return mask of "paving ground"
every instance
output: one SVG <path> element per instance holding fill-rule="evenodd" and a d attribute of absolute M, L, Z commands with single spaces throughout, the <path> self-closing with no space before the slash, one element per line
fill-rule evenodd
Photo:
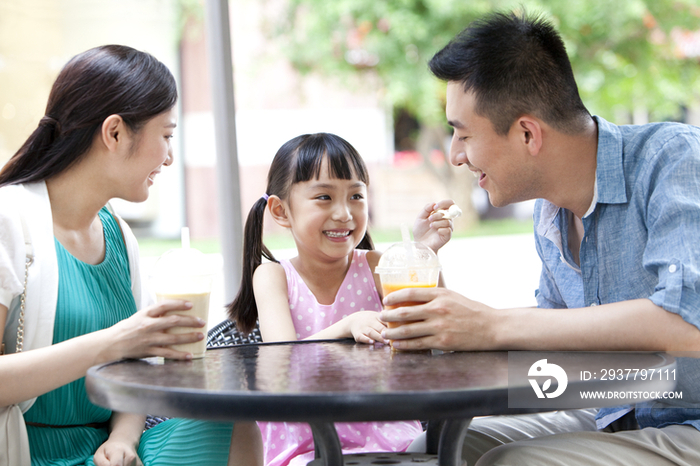
<path fill-rule="evenodd" d="M 522 235 L 509 235 L 454 239 L 443 248 L 439 254 L 447 287 L 468 297 L 496 308 L 531 306 L 536 305 L 534 293 L 539 281 L 540 263 L 536 253 L 532 233 Z M 219 276 L 216 281 L 211 300 L 209 327 L 214 326 L 225 318 L 223 294 L 223 277 Z M 277 258 L 289 258 L 296 254 L 294 250 L 278 250 L 273 252 Z M 145 257 L 143 261 L 146 269 L 152 264 L 155 258 Z M 390 244 L 378 244 L 376 249 L 385 250 Z M 211 258 L 215 262 L 221 260 L 220 256 Z"/>

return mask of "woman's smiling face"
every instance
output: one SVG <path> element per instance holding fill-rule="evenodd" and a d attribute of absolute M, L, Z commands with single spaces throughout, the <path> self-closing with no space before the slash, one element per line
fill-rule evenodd
<path fill-rule="evenodd" d="M 148 198 L 150 186 L 154 183 L 155 176 L 160 173 L 162 167 L 170 165 L 173 160 L 171 141 L 177 122 L 177 115 L 175 107 L 150 119 L 133 137 L 129 153 L 124 161 L 125 169 L 124 180 L 126 184 L 120 197 L 133 202 L 142 202 Z"/>

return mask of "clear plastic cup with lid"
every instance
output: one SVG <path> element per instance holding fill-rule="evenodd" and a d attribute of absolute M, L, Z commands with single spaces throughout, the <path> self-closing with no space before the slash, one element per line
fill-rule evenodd
<path fill-rule="evenodd" d="M 185 234 L 183 231 L 183 247 L 165 252 L 156 262 L 150 275 L 151 285 L 158 301 L 169 299 L 185 300 L 192 303 L 192 309 L 171 311 L 167 314 L 193 315 L 208 323 L 209 305 L 210 297 L 215 273 L 211 262 L 206 255 L 196 249 L 189 247 L 189 239 L 185 240 Z M 175 345 L 171 347 L 179 351 L 192 353 L 194 358 L 200 358 L 204 356 L 206 349 L 206 338 L 193 343 Z M 173 327 L 167 332 L 177 334 L 197 332 L 206 332 L 206 325 L 204 328 L 182 327 Z"/>
<path fill-rule="evenodd" d="M 432 288 L 437 286 L 441 269 L 437 255 L 427 246 L 418 242 L 405 241 L 393 245 L 383 253 L 375 270 L 379 275 L 382 287 L 382 292 L 384 297 L 393 292 L 407 288 Z M 403 302 L 393 306 L 385 306 L 386 309 L 421 304 L 417 302 Z M 388 322 L 389 328 L 395 328 L 401 324 L 397 322 Z"/>

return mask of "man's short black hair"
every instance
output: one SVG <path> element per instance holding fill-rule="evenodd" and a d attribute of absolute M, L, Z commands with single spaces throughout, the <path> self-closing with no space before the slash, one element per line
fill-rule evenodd
<path fill-rule="evenodd" d="M 442 80 L 462 82 L 465 92 L 473 92 L 476 99 L 476 113 L 491 120 L 497 134 L 506 135 L 517 118 L 525 114 L 534 115 L 561 132 L 571 134 L 579 132 L 590 118 L 590 114 L 582 103 L 563 41 L 552 25 L 538 16 L 528 17 L 526 13 L 495 13 L 474 22 L 459 34 L 430 60 L 429 67 L 433 74 Z"/>

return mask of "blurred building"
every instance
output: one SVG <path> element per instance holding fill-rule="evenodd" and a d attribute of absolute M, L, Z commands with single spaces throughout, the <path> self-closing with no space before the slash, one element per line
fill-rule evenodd
<path fill-rule="evenodd" d="M 215 143 L 211 96 L 203 4 L 194 0 L 0 0 L 0 164 L 4 163 L 34 129 L 42 116 L 51 84 L 68 58 L 93 46 L 117 42 L 150 52 L 170 68 L 180 85 L 180 122 L 175 140 L 175 163 L 159 176 L 148 201 L 139 205 L 115 201 L 115 207 L 140 233 L 176 238 L 181 226 L 188 225 L 194 238 L 209 238 L 219 236 Z M 314 75 L 299 75 L 264 32 L 280 1 L 230 0 L 237 134 L 243 216 L 265 189 L 268 166 L 278 148 L 289 139 L 303 133 L 323 131 L 339 134 L 356 147 L 365 160 L 370 172 L 370 214 L 373 227 L 398 230 L 400 223 L 411 223 L 418 209 L 430 202 L 448 197 L 449 190 L 394 138 L 395 123 L 389 110 L 383 107 L 380 86 L 370 78 L 361 82 L 345 83 Z M 472 200 L 482 216 L 529 216 L 528 205 L 500 210 L 490 208 L 483 192 L 477 187 Z M 685 57 L 699 57 L 700 34 L 690 33 L 676 39 Z M 700 125 L 700 106 L 689 104 L 685 121 Z M 457 171 L 458 182 L 472 183 L 471 176 Z M 266 222 L 267 231 L 277 231 L 272 221 Z"/>
<path fill-rule="evenodd" d="M 94 46 L 115 43 L 127 45 L 151 53 L 168 66 L 179 82 L 178 15 L 172 0 L 121 0 L 117 2 L 101 0 L 0 0 L 0 165 L 9 159 L 36 127 L 44 112 L 50 88 L 59 71 L 71 57 Z M 159 235 L 168 235 L 179 230 L 184 218 L 183 189 L 183 163 L 177 159 L 173 166 L 163 172 L 151 190 L 151 195 L 147 203 L 135 204 L 115 202 L 115 207 L 136 225 L 147 225 L 150 230 Z M 177 137 L 174 142 L 176 154 L 181 152 Z"/>
<path fill-rule="evenodd" d="M 189 225 L 193 238 L 206 238 L 219 236 L 214 128 L 209 76 L 203 3 L 189 2 L 188 15 L 181 12 L 181 2 L 171 0 L 0 0 L 0 164 L 8 159 L 35 128 L 44 111 L 50 87 L 61 68 L 74 55 L 97 45 L 119 43 L 150 52 L 171 69 L 180 87 L 180 120 L 175 140 L 175 163 L 160 174 L 147 203 L 135 204 L 114 200 L 115 207 L 132 225 L 137 233 L 176 238 L 182 225 Z M 268 166 L 277 150 L 286 141 L 300 134 L 323 131 L 337 133 L 356 147 L 368 165 L 371 179 L 370 209 L 374 226 L 381 228 L 398 228 L 400 222 L 411 222 L 418 209 L 428 202 L 447 197 L 446 188 L 418 167 L 394 164 L 393 123 L 390 112 L 382 106 L 379 86 L 370 79 L 349 85 L 312 75 L 299 75 L 263 32 L 275 3 L 252 0 L 229 1 L 233 53 L 240 188 L 244 215 L 265 189 Z M 277 230 L 271 220 L 266 225 L 268 232 Z"/>
<path fill-rule="evenodd" d="M 331 132 L 347 139 L 361 153 L 371 170 L 390 160 L 393 150 L 391 121 L 379 100 L 377 86 L 368 81 L 358 92 L 343 88 L 342 83 L 330 83 L 312 75 L 302 76 L 292 68 L 276 47 L 264 35 L 264 23 L 269 16 L 272 3 L 249 0 L 229 1 L 234 69 L 234 84 L 238 153 L 242 207 L 245 216 L 253 203 L 265 192 L 268 166 L 279 147 L 289 139 L 304 133 Z M 197 17 L 190 17 L 183 31 L 181 45 L 181 75 L 183 91 L 183 123 L 184 155 L 186 168 L 187 218 L 194 237 L 209 237 L 218 235 L 218 210 L 212 200 L 216 199 L 215 147 L 205 26 Z M 266 228 L 274 230 L 273 222 L 267 220 Z"/>

